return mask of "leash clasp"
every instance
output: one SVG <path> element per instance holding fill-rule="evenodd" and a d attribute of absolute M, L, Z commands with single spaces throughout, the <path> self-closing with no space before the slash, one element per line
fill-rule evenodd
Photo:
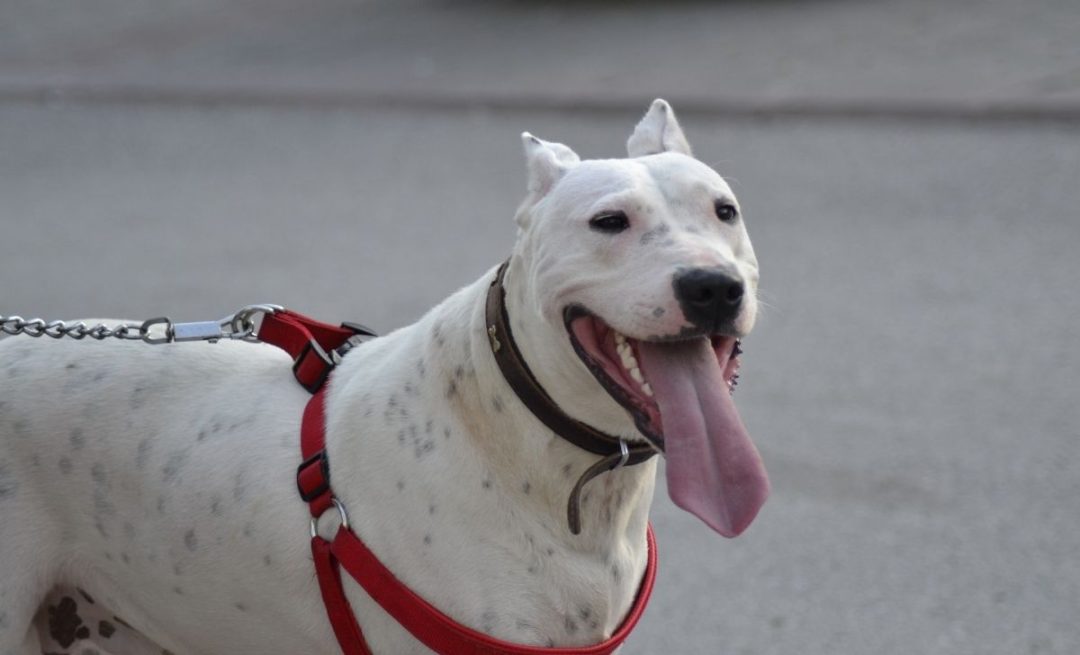
<path fill-rule="evenodd" d="M 252 341 L 257 341 L 255 317 L 262 314 L 272 314 L 283 310 L 282 306 L 270 304 L 248 305 L 235 313 L 216 321 L 206 321 L 175 323 L 167 317 L 152 318 L 142 323 L 138 332 L 140 338 L 150 345 L 197 341 L 207 341 L 214 343 L 222 339 Z M 158 326 L 164 326 L 164 332 L 154 329 Z"/>

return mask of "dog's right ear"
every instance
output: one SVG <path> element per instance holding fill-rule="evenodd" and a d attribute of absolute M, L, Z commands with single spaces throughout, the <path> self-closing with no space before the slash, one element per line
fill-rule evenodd
<path fill-rule="evenodd" d="M 568 147 L 560 143 L 546 142 L 526 132 L 522 136 L 526 157 L 528 173 L 528 190 L 535 201 L 545 195 L 565 173 L 568 169 L 580 161 L 579 156 Z"/>

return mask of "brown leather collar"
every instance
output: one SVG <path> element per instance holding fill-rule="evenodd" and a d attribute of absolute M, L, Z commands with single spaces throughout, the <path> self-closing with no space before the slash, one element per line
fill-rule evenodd
<path fill-rule="evenodd" d="M 567 508 L 569 526 L 573 535 L 581 532 L 580 495 L 585 484 L 604 472 L 623 466 L 639 464 L 651 458 L 657 452 L 647 444 L 628 445 L 624 440 L 596 429 L 567 415 L 549 396 L 531 372 L 513 338 L 506 309 L 503 279 L 509 260 L 500 266 L 487 294 L 486 309 L 486 322 L 490 346 L 502 374 L 517 396 L 536 417 L 557 435 L 583 449 L 603 457 L 584 472 L 572 489 Z"/>

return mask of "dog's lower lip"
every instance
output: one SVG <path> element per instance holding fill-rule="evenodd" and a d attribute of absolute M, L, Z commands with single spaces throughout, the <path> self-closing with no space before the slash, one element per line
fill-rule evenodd
<path fill-rule="evenodd" d="M 652 400 L 634 394 L 622 385 L 611 378 L 600 363 L 594 359 L 576 337 L 571 326 L 575 320 L 589 317 L 596 318 L 594 314 L 580 305 L 571 305 L 564 309 L 564 321 L 572 346 L 579 357 L 609 395 L 630 413 L 638 430 L 649 444 L 663 454 L 665 442 L 660 425 L 655 425 L 647 410 L 640 405 Z M 654 407 L 654 413 L 659 411 Z"/>

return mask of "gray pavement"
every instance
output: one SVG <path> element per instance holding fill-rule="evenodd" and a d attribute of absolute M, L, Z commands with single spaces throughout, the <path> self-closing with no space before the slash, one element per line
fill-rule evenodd
<path fill-rule="evenodd" d="M 654 516 L 663 556 L 656 596 L 627 653 L 805 654 L 1074 654 L 1080 651 L 1080 403 L 1080 295 L 1080 119 L 1080 7 L 1070 2 L 738 2 L 672 5 L 399 2 L 144 3 L 115 1 L 90 4 L 0 3 L 0 314 L 215 317 L 245 303 L 271 300 L 329 319 L 358 319 L 384 331 L 405 323 L 506 255 L 513 238 L 512 213 L 524 186 L 518 133 L 568 142 L 585 156 L 615 156 L 649 98 L 662 94 L 675 104 L 698 155 L 734 181 L 762 264 L 765 313 L 748 346 L 739 404 L 772 474 L 775 494 L 751 530 L 735 541 L 721 540 L 658 494 Z"/>

